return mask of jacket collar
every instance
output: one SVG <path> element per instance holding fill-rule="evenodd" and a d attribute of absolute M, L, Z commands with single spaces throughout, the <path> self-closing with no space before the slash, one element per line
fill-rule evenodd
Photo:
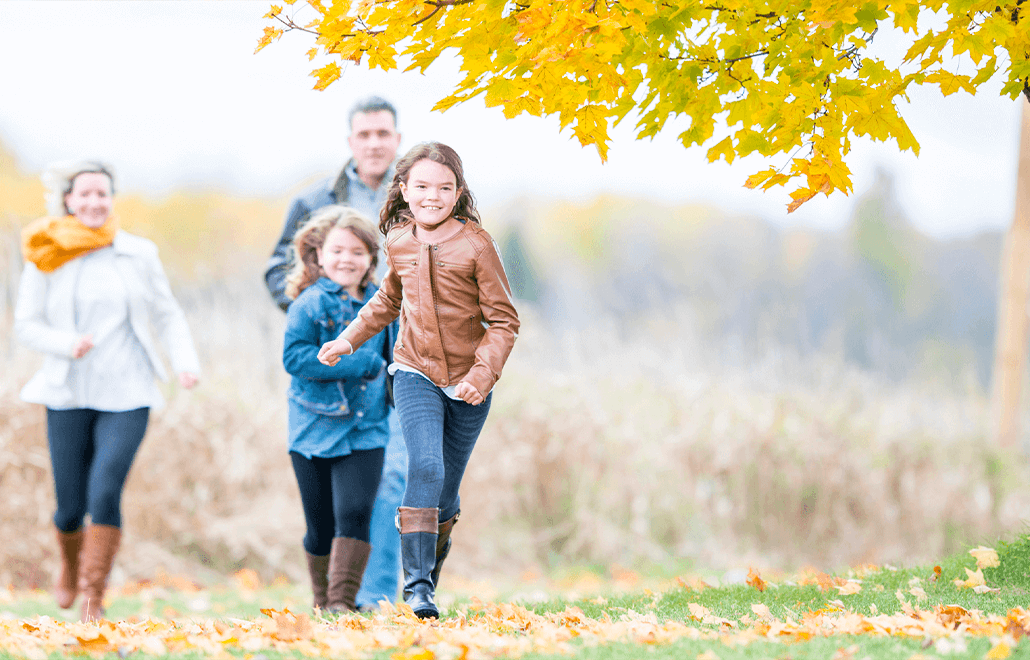
<path fill-rule="evenodd" d="M 343 166 L 332 187 L 333 192 L 337 203 L 345 203 L 349 198 L 349 180 L 347 171 L 354 161 L 352 158 Z"/>
<path fill-rule="evenodd" d="M 332 186 L 332 189 L 337 202 L 342 204 L 349 200 L 349 188 L 351 184 L 351 177 L 357 177 L 356 166 L 356 161 L 351 157 L 341 170 Z M 396 161 L 389 166 L 384 176 L 379 188 L 384 186 L 388 187 L 394 178 Z"/>
<path fill-rule="evenodd" d="M 326 277 L 321 277 L 313 284 L 321 290 L 328 293 L 344 296 L 348 299 L 353 299 L 348 293 L 344 291 L 343 287 L 339 284 Z M 363 303 L 368 301 L 378 288 L 373 284 L 368 284 L 363 292 L 363 297 L 359 302 Z"/>

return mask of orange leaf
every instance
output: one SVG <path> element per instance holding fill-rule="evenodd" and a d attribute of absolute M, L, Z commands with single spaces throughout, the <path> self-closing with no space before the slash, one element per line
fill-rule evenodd
<path fill-rule="evenodd" d="M 812 190 L 808 188 L 801 188 L 790 194 L 793 200 L 788 206 L 788 213 L 791 213 L 801 206 L 801 205 L 810 200 L 820 191 L 816 190 Z M 821 581 L 820 584 L 820 588 L 824 591 L 830 587 L 824 588 Z"/>
<path fill-rule="evenodd" d="M 752 567 L 749 571 L 747 578 L 747 584 L 761 592 L 765 591 L 767 584 L 760 576 L 758 572 Z"/>

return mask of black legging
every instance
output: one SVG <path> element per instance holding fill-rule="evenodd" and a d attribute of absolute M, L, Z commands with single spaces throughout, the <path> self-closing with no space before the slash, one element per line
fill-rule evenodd
<path fill-rule="evenodd" d="M 120 412 L 107 412 L 88 409 L 54 410 L 47 408 L 47 432 L 57 500 L 57 510 L 54 516 L 54 523 L 61 531 L 70 532 L 81 527 L 86 513 L 90 515 L 92 523 L 121 527 L 120 502 L 124 483 L 145 433 L 149 417 L 149 408 Z"/>
<path fill-rule="evenodd" d="M 333 537 L 346 537 L 358 539 L 367 543 L 370 538 L 370 521 L 384 462 L 385 448 L 355 451 L 343 457 L 308 459 L 295 452 L 290 453 L 300 492 L 307 528 L 303 543 L 305 550 L 312 555 L 322 556 L 330 554 Z"/>

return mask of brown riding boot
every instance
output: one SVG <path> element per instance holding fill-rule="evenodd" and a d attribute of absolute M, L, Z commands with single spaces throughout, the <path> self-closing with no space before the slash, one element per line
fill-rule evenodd
<path fill-rule="evenodd" d="M 443 562 L 449 554 L 451 547 L 451 533 L 453 526 L 457 521 L 460 515 L 460 509 L 449 519 L 438 523 L 438 535 L 436 549 L 436 560 L 434 568 L 431 575 L 434 587 L 438 587 L 440 574 Z"/>
<path fill-rule="evenodd" d="M 78 593 L 77 587 L 79 560 L 80 551 L 83 544 L 84 533 L 81 528 L 72 532 L 64 532 L 59 529 L 55 530 L 60 552 L 61 566 L 54 588 L 55 598 L 59 607 L 66 609 L 71 607 Z"/>
<path fill-rule="evenodd" d="M 330 562 L 330 555 L 318 556 L 305 552 L 314 597 L 313 608 L 325 611 L 328 605 L 328 588 L 329 584 L 328 573 Z"/>
<path fill-rule="evenodd" d="M 328 612 L 339 613 L 349 611 L 356 611 L 356 597 L 369 556 L 371 547 L 367 542 L 347 537 L 338 537 L 333 539 L 329 563 L 328 586 Z"/>
<path fill-rule="evenodd" d="M 397 524 L 401 537 L 401 547 L 403 580 L 403 596 L 406 604 L 411 607 L 415 615 L 422 619 L 439 617 L 439 610 L 435 603 L 435 585 L 431 576 L 435 567 L 439 524 L 437 508 L 416 508 L 398 507 Z"/>
<path fill-rule="evenodd" d="M 82 622 L 98 621 L 104 617 L 103 599 L 108 577 L 120 544 L 121 534 L 120 528 L 106 525 L 93 524 L 86 527 L 79 567 L 78 588 L 82 595 L 82 611 L 81 618 Z"/>

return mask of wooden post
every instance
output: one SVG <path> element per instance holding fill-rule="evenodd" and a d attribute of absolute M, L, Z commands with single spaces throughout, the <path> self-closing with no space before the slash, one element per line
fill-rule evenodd
<path fill-rule="evenodd" d="M 1026 364 L 1030 322 L 1028 318 L 1028 303 L 1030 299 L 1030 101 L 1022 104 L 1022 120 L 1016 188 L 1016 198 L 1014 218 L 1005 240 L 1000 263 L 1000 282 L 992 391 L 992 413 L 996 447 L 1017 448 L 1021 438 L 1020 407 L 1024 368 Z"/>

